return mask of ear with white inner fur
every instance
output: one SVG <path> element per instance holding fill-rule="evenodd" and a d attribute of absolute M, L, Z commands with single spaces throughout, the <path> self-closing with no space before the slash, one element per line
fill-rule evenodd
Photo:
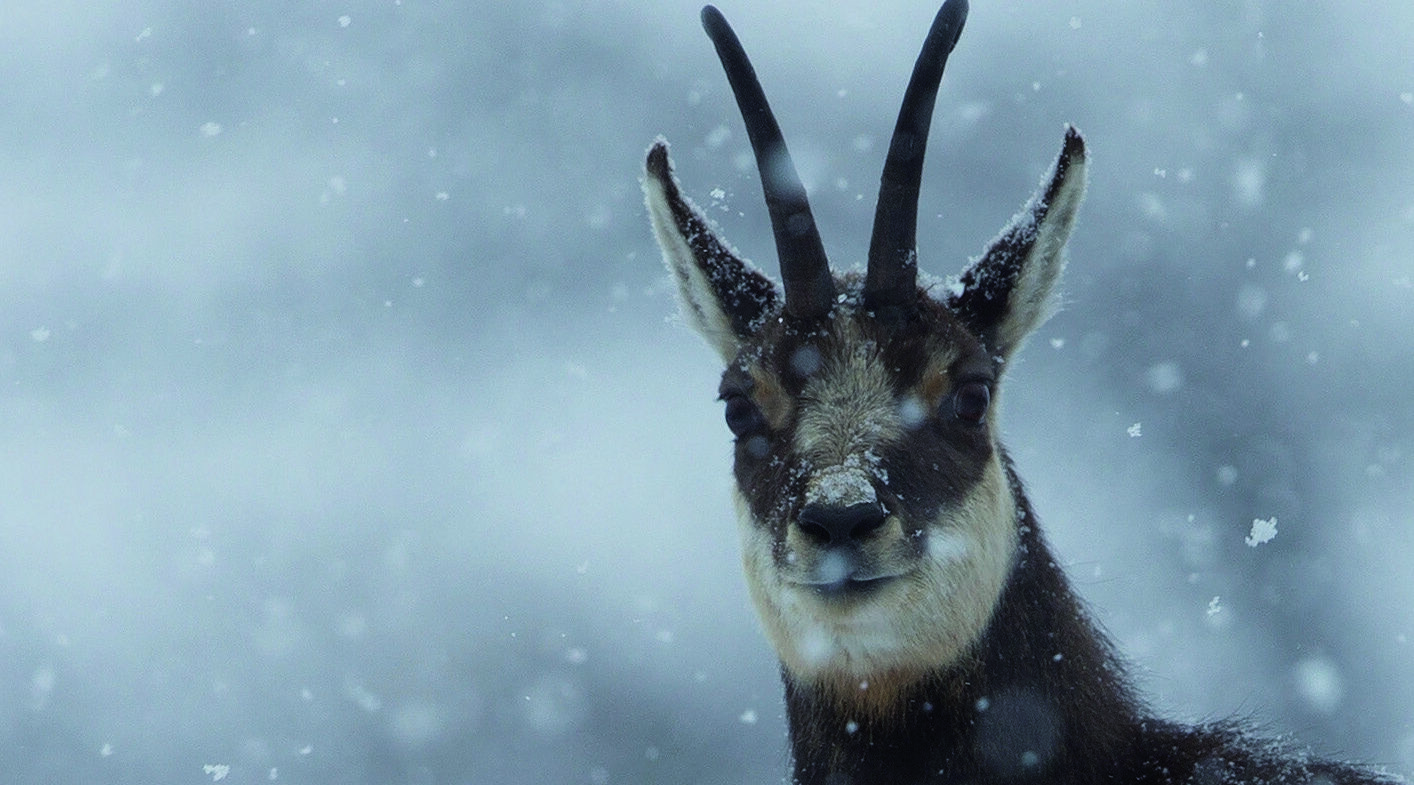
<path fill-rule="evenodd" d="M 1085 191 L 1086 155 L 1083 138 L 1074 127 L 1067 126 L 1063 148 L 1042 190 L 1038 192 L 989 245 L 984 254 L 966 269 L 960 278 L 961 289 L 948 297 L 947 305 L 995 356 L 1009 358 L 1019 347 L 1026 336 L 1047 319 L 1054 309 L 1057 282 L 1065 263 L 1064 249 Z"/>
<path fill-rule="evenodd" d="M 685 320 L 706 339 L 726 363 L 734 359 L 742 341 L 757 332 L 766 316 L 777 311 L 780 298 L 775 284 L 737 255 L 714 231 L 699 209 L 682 194 L 672 170 L 665 141 L 659 139 L 648 152 L 643 189 L 655 236 L 662 250 L 664 261 L 678 283 L 681 311 Z"/>

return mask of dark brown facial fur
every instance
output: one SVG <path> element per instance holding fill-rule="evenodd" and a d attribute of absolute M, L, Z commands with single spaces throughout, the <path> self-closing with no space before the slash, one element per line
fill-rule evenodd
<path fill-rule="evenodd" d="M 781 318 L 762 331 L 759 342 L 745 348 L 723 376 L 719 394 L 729 406 L 754 406 L 756 427 L 736 436 L 734 474 L 755 519 L 770 526 L 778 539 L 783 541 L 785 526 L 800 510 L 810 466 L 794 447 L 800 408 L 814 404 L 801 394 L 829 368 L 838 368 L 843 355 L 863 351 L 878 353 L 880 365 L 889 370 L 893 394 L 907 421 L 901 438 L 884 445 L 877 457 L 881 480 L 874 489 L 889 512 L 901 516 L 919 536 L 945 505 L 958 503 L 978 480 L 993 448 L 990 422 L 970 423 L 955 415 L 952 398 L 963 384 L 980 383 L 993 390 L 1002 368 L 946 308 L 930 300 L 922 300 L 907 319 L 882 325 L 865 312 L 841 309 L 810 325 Z M 858 280 L 842 279 L 836 285 L 843 290 L 857 289 Z M 838 324 L 843 318 L 852 321 L 847 336 Z"/>

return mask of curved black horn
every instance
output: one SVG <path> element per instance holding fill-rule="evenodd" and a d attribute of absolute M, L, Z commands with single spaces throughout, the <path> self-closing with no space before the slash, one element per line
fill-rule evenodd
<path fill-rule="evenodd" d="M 703 26 L 715 47 L 742 114 L 757 163 L 776 242 L 786 296 L 785 309 L 792 317 L 808 319 L 824 316 L 832 306 L 835 295 L 833 280 L 820 236 L 812 215 L 805 191 L 756 75 L 736 35 L 718 10 L 710 5 L 702 9 Z"/>
<path fill-rule="evenodd" d="M 907 306 L 916 299 L 917 262 L 916 243 L 917 212 L 924 154 L 936 97 L 946 62 L 960 35 L 968 10 L 967 0 L 947 0 L 938 12 L 926 37 L 905 93 L 884 166 L 869 252 L 864 296 L 866 308 L 876 309 L 891 306 Z"/>

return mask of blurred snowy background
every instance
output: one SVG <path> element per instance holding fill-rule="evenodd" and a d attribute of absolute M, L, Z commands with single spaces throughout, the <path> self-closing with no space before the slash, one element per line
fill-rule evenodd
<path fill-rule="evenodd" d="M 755 783 L 780 781 L 787 768 L 777 677 L 741 587 L 729 493 L 729 437 L 714 399 L 718 370 L 708 349 L 669 317 L 676 305 L 647 228 L 638 185 L 642 153 L 658 133 L 670 138 L 683 183 L 745 253 L 774 269 L 769 230 L 741 124 L 692 2 L 234 2 L 11 0 L 0 7 L 0 764 L 5 783 Z M 1008 380 L 1006 436 L 1052 539 L 1160 708 L 1191 719 L 1244 713 L 1326 750 L 1414 771 L 1414 144 L 1414 9 L 1404 0 L 1347 3 L 977 0 L 941 92 L 924 186 L 920 239 L 925 270 L 953 274 L 1030 195 L 1072 121 L 1087 134 L 1095 163 L 1066 282 L 1068 307 L 1033 340 Z M 758 68 L 802 169 L 835 264 L 862 261 L 886 138 L 933 3 L 893 0 L 819 5 L 721 1 Z M 1249 548 L 1252 521 L 1276 517 L 1276 538 Z"/>

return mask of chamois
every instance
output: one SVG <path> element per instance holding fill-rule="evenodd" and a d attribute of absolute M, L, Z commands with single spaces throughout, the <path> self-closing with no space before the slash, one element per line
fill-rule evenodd
<path fill-rule="evenodd" d="M 1373 783 L 1399 780 L 1350 765 L 1314 759 L 1253 738 L 1235 722 L 1185 726 L 1149 715 L 1106 636 L 1092 623 L 1051 553 L 1011 462 L 996 438 L 1001 375 L 1025 338 L 1049 315 L 1069 233 L 1085 190 L 1087 155 L 1082 135 L 1068 125 L 1060 155 L 1039 191 L 951 288 L 920 288 L 917 277 L 916 222 L 924 150 L 942 72 L 966 19 L 966 0 L 947 0 L 932 23 L 911 76 L 887 152 L 865 273 L 832 274 L 806 195 L 751 64 L 723 16 L 710 5 L 701 14 L 738 103 L 757 162 L 780 261 L 783 290 L 733 251 L 680 189 L 661 138 L 648 150 L 644 188 L 652 226 L 679 291 L 682 315 L 720 355 L 726 367 L 718 389 L 735 443 L 734 471 L 743 563 L 750 595 L 781 663 L 796 783 L 807 785 L 912 785 L 916 783 Z"/>

